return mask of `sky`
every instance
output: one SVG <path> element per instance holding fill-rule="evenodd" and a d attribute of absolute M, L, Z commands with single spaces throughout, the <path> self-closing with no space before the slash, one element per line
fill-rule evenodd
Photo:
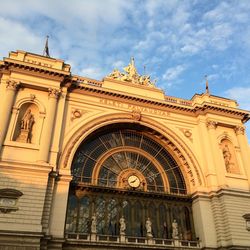
<path fill-rule="evenodd" d="M 236 99 L 242 109 L 250 110 L 250 0 L 123 0 L 7 0 L 0 0 L 0 58 L 6 57 L 10 51 L 23 50 L 39 54 L 43 53 L 46 35 L 49 35 L 49 49 L 52 57 L 63 59 L 71 65 L 72 73 L 100 80 L 117 68 L 122 71 L 123 67 L 127 66 L 132 55 L 135 59 L 135 64 L 140 74 L 147 74 L 157 81 L 156 85 L 165 91 L 165 94 L 190 100 L 195 93 L 201 93 L 205 91 L 205 75 L 207 75 L 211 94 L 233 99 Z M 248 123 L 247 129 L 250 136 L 250 127 Z"/>

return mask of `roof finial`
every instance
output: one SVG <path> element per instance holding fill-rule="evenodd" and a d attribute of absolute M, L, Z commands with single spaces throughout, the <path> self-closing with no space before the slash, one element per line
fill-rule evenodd
<path fill-rule="evenodd" d="M 132 55 L 131 60 L 131 64 L 134 68 L 135 66 L 134 57 Z"/>
<path fill-rule="evenodd" d="M 146 75 L 146 65 L 144 63 L 143 67 L 144 71 L 144 75 Z"/>
<path fill-rule="evenodd" d="M 47 34 L 46 38 L 45 47 L 44 46 L 43 56 L 50 57 L 48 44 L 48 40 L 49 36 Z"/>
<path fill-rule="evenodd" d="M 208 78 L 206 74 L 205 76 L 206 84 L 206 94 L 210 94 L 208 82 Z"/>

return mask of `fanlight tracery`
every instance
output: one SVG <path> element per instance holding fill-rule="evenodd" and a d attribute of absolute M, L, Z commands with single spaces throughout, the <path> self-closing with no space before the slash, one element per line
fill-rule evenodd
<path fill-rule="evenodd" d="M 129 187 L 127 180 L 129 176 L 134 174 L 139 180 L 140 184 L 137 189 L 147 191 L 166 192 L 186 194 L 186 187 L 182 173 L 176 162 L 169 152 L 160 144 L 145 133 L 133 130 L 121 129 L 115 130 L 100 134 L 88 139 L 85 143 L 80 146 L 75 155 L 73 162 L 72 172 L 74 180 L 78 182 L 88 183 L 102 186 L 124 188 Z"/>

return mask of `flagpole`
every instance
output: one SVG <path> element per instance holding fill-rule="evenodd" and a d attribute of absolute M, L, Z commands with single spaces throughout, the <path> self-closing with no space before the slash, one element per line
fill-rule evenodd
<path fill-rule="evenodd" d="M 48 44 L 48 40 L 49 36 L 47 34 L 46 38 L 45 47 L 44 46 L 43 56 L 50 57 Z"/>

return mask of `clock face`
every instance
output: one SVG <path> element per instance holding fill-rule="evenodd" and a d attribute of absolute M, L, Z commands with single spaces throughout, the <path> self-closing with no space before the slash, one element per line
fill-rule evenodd
<path fill-rule="evenodd" d="M 140 180 L 136 175 L 132 175 L 128 177 L 128 183 L 131 187 L 136 188 L 140 186 Z"/>

